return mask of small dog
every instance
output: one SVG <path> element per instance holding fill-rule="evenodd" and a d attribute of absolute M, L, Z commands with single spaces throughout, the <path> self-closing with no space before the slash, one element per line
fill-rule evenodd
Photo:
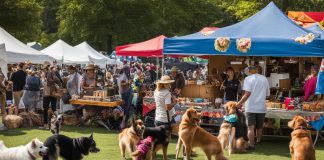
<path fill-rule="evenodd" d="M 190 108 L 188 109 L 187 109 L 182 118 L 182 120 L 179 127 L 179 137 L 181 141 L 184 146 L 186 156 L 185 159 L 189 160 L 191 155 L 192 148 L 196 147 L 200 147 L 204 152 L 208 160 L 210 160 L 212 156 L 216 156 L 216 160 L 227 160 L 223 153 L 223 149 L 217 137 L 208 132 L 204 129 L 198 126 L 197 123 L 200 119 L 200 115 L 195 109 L 191 108 Z"/>
<path fill-rule="evenodd" d="M 315 160 L 315 151 L 312 140 L 310 131 L 308 130 L 307 129 L 307 121 L 301 116 L 295 116 L 292 120 L 288 122 L 288 126 L 294 130 L 291 134 L 291 139 L 289 147 L 290 149 L 290 153 L 293 160 Z"/>
<path fill-rule="evenodd" d="M 8 148 L 4 145 L 3 141 L 0 141 L 0 160 L 34 160 L 43 156 L 47 154 L 48 150 L 48 148 L 44 146 L 43 142 L 42 142 L 36 138 L 24 146 L 21 146 Z"/>
<path fill-rule="evenodd" d="M 55 135 L 58 135 L 62 125 L 64 121 L 64 118 L 62 114 L 56 115 L 54 114 L 51 119 L 50 127 L 50 131 Z"/>
<path fill-rule="evenodd" d="M 140 141 L 136 146 L 136 151 L 130 154 L 132 157 L 136 157 L 136 160 L 151 160 L 152 158 L 152 151 L 153 137 L 149 136 L 148 137 Z"/>
<path fill-rule="evenodd" d="M 228 148 L 229 154 L 229 155 L 236 152 L 246 152 L 246 148 L 248 139 L 247 134 L 247 126 L 245 121 L 246 119 L 243 113 L 238 111 L 236 106 L 237 102 L 227 102 L 225 106 L 225 113 L 224 120 L 220 128 L 218 139 L 219 139 L 223 149 L 224 149 Z"/>
<path fill-rule="evenodd" d="M 122 158 L 125 159 L 125 150 L 129 151 L 127 152 L 129 153 L 133 153 L 136 149 L 136 144 L 138 144 L 143 137 L 143 135 L 145 127 L 143 121 L 139 119 L 140 120 L 135 120 L 134 116 L 132 119 L 132 126 L 129 128 L 124 129 L 119 135 L 119 145 Z M 134 156 L 133 159 L 135 159 Z"/>
<path fill-rule="evenodd" d="M 154 141 L 152 151 L 152 159 L 156 159 L 156 154 L 161 148 L 163 152 L 163 160 L 167 160 L 167 151 L 170 139 L 170 131 L 164 126 L 159 126 L 157 127 L 146 127 L 144 131 L 143 136 L 144 138 L 151 137 L 155 140 Z"/>
<path fill-rule="evenodd" d="M 100 151 L 100 149 L 96 147 L 96 143 L 94 139 L 93 138 L 93 134 L 91 134 L 90 137 L 71 138 L 63 135 L 54 135 L 48 138 L 47 139 L 44 143 L 45 146 L 48 147 L 48 154 L 42 158 L 44 159 L 42 160 L 55 160 L 59 158 L 57 157 L 61 157 L 62 159 L 71 160 L 79 160 L 83 159 L 84 156 L 89 154 L 90 153 L 96 153 Z"/>

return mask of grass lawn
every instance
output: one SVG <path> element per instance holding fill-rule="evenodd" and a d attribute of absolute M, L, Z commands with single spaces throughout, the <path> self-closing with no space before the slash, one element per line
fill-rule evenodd
<path fill-rule="evenodd" d="M 90 160 L 117 160 L 121 159 L 118 144 L 118 133 L 114 132 L 109 132 L 102 128 L 86 126 L 81 127 L 69 126 L 64 126 L 61 133 L 70 137 L 89 136 L 93 131 L 97 146 L 102 150 L 96 154 L 91 154 L 83 159 Z M 230 159 L 233 160 L 286 160 L 290 159 L 289 148 L 288 150 L 289 139 L 275 138 L 266 138 L 256 149 L 255 151 L 242 154 L 237 154 L 231 155 Z M 11 147 L 13 146 L 22 145 L 28 143 L 32 139 L 36 137 L 44 141 L 47 137 L 51 136 L 50 131 L 40 130 L 36 128 L 30 129 L 23 129 L 10 130 L 6 131 L 0 131 L 0 140 L 3 140 L 7 146 Z M 316 150 L 316 158 L 319 160 L 324 160 L 324 144 L 322 141 L 317 143 Z M 174 159 L 175 155 L 175 150 L 176 140 L 173 139 L 169 147 L 168 151 L 169 159 Z M 192 159 L 203 160 L 204 158 L 203 154 L 200 149 L 196 149 L 199 155 L 199 156 Z M 159 159 L 161 159 L 161 153 L 158 154 Z"/>

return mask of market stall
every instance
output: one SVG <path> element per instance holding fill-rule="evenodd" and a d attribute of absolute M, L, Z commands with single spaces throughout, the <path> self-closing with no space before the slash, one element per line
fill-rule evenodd
<path fill-rule="evenodd" d="M 272 95 L 269 99 L 271 103 L 280 103 L 280 107 L 274 107 L 278 109 L 269 109 L 269 117 L 276 114 L 281 115 L 288 111 L 292 115 L 304 114 L 316 116 L 322 116 L 322 110 L 311 110 L 311 112 L 306 112 L 299 106 L 304 104 L 300 99 L 303 95 L 301 79 L 305 77 L 312 64 L 319 64 L 321 59 L 318 57 L 324 57 L 324 41 L 321 34 L 307 30 L 297 25 L 292 21 L 271 2 L 269 5 L 251 17 L 236 24 L 222 28 L 207 34 L 200 33 L 200 36 L 191 36 L 199 33 L 183 36 L 165 39 L 164 44 L 164 54 L 169 55 L 209 55 L 208 84 L 223 81 L 223 72 L 229 66 L 233 67 L 237 73 L 239 79 L 243 80 L 246 70 L 245 68 L 250 65 L 257 65 L 259 72 L 268 77 L 269 84 L 272 89 Z M 293 100 L 287 105 L 282 108 L 282 102 L 289 97 Z"/>

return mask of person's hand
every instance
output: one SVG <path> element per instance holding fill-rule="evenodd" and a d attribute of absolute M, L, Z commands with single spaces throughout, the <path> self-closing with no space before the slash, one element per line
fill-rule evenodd
<path fill-rule="evenodd" d="M 175 92 L 178 96 L 181 92 L 181 89 L 176 88 L 175 91 Z"/>
<path fill-rule="evenodd" d="M 242 109 L 243 105 L 241 103 L 237 103 L 237 106 L 235 106 L 239 109 Z"/>
<path fill-rule="evenodd" d="M 172 101 L 173 103 L 177 103 L 178 101 L 178 99 L 174 96 L 172 96 Z"/>

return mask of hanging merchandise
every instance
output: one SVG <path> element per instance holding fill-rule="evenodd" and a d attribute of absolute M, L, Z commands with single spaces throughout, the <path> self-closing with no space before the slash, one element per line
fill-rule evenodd
<path fill-rule="evenodd" d="M 315 94 L 317 94 L 315 95 L 324 94 L 324 59 L 323 57 L 321 64 L 320 69 L 318 73 L 318 77 L 317 81 L 316 90 Z"/>
<path fill-rule="evenodd" d="M 216 50 L 220 52 L 225 52 L 227 51 L 229 47 L 231 42 L 229 37 L 218 37 L 215 41 L 214 45 Z"/>
<path fill-rule="evenodd" d="M 245 53 L 246 53 L 250 50 L 251 46 L 251 38 L 239 38 L 241 39 L 237 39 L 236 42 L 237 47 L 238 51 Z"/>
<path fill-rule="evenodd" d="M 313 33 L 309 33 L 305 36 L 302 35 L 294 39 L 296 41 L 294 42 L 299 42 L 300 44 L 304 44 L 307 45 L 305 44 L 310 43 L 314 40 L 315 36 Z"/>

